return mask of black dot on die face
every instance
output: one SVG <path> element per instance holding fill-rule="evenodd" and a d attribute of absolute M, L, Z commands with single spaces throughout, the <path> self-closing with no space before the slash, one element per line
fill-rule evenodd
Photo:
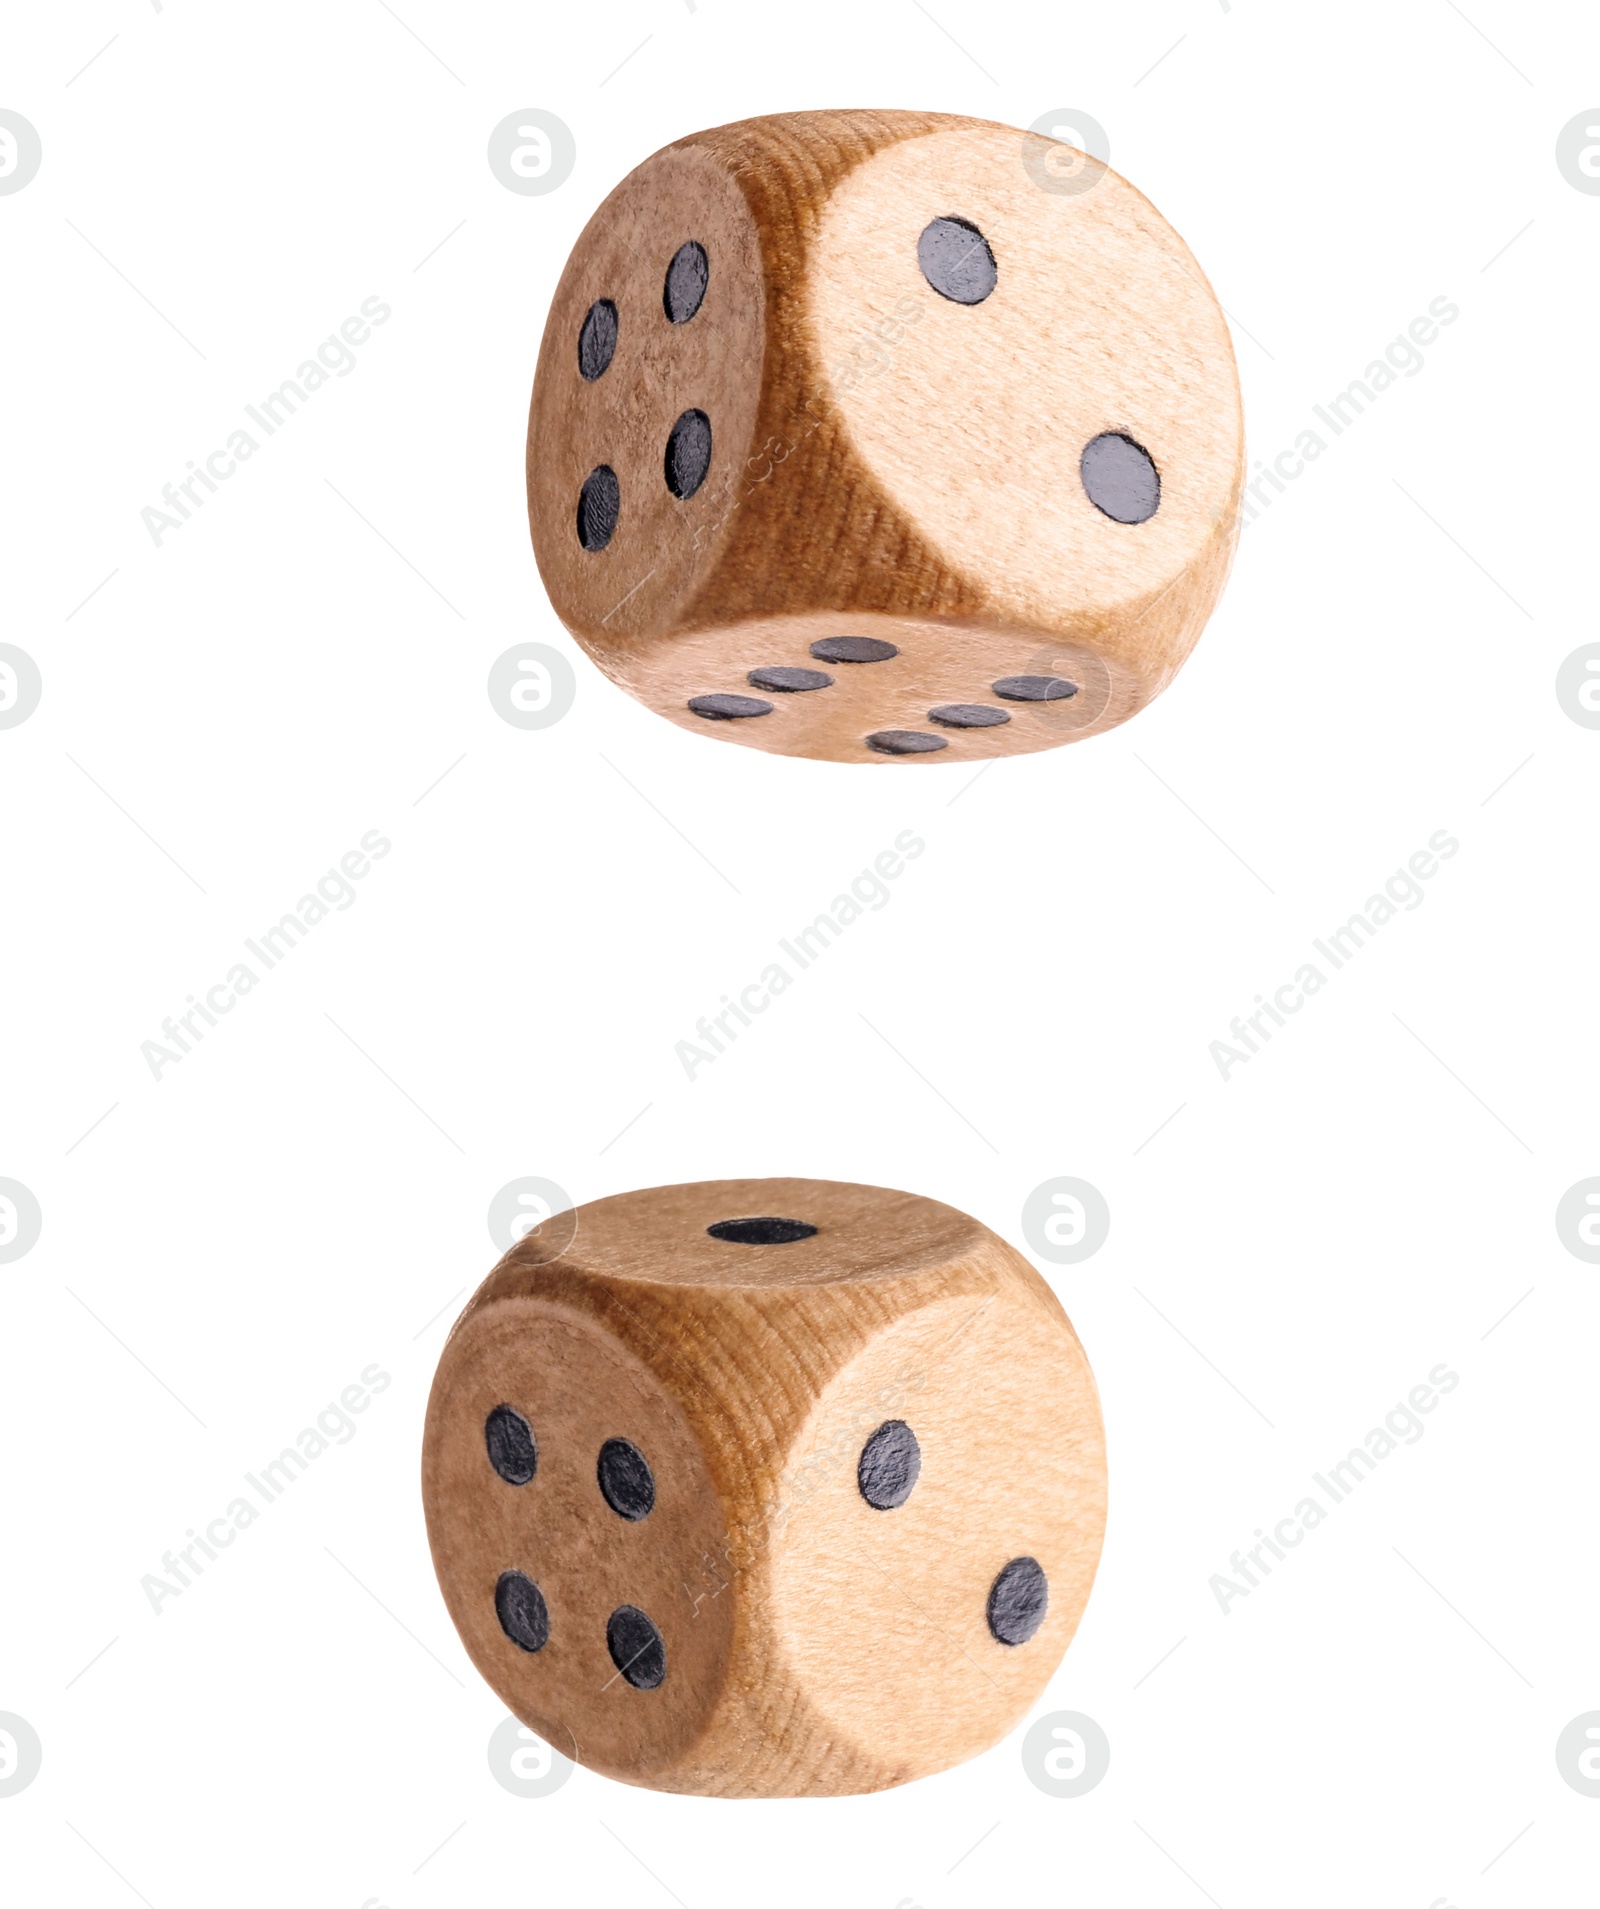
<path fill-rule="evenodd" d="M 615 304 L 610 299 L 600 299 L 591 305 L 582 323 L 578 343 L 578 357 L 580 374 L 585 381 L 597 381 L 609 367 L 615 352 L 618 336 L 618 316 Z"/>
<path fill-rule="evenodd" d="M 784 666 L 772 666 L 755 669 L 748 673 L 747 680 L 753 686 L 783 693 L 793 693 L 821 690 L 831 686 L 835 678 L 824 672 Z"/>
<path fill-rule="evenodd" d="M 940 296 L 963 305 L 976 305 L 992 294 L 997 282 L 997 269 L 993 254 L 982 232 L 973 223 L 953 215 L 933 219 L 920 234 L 917 248 L 919 265 L 927 282 Z"/>
<path fill-rule="evenodd" d="M 738 695 L 717 693 L 691 697 L 687 705 L 692 712 L 706 720 L 727 721 L 763 716 L 772 712 L 773 705 L 761 699 Z"/>
<path fill-rule="evenodd" d="M 893 658 L 899 654 L 897 646 L 884 640 L 855 636 L 841 636 L 818 640 L 810 646 L 810 654 L 818 660 L 832 663 L 864 664 L 885 661 Z"/>
<path fill-rule="evenodd" d="M 599 552 L 608 545 L 616 529 L 620 513 L 620 486 L 615 470 L 602 464 L 591 472 L 583 484 L 577 508 L 577 530 L 581 545 L 586 551 Z"/>
<path fill-rule="evenodd" d="M 645 1612 L 631 1605 L 623 1605 L 614 1610 L 607 1622 L 606 1641 L 613 1662 L 623 1679 L 636 1689 L 648 1690 L 658 1688 L 666 1676 L 666 1652 L 660 1632 Z"/>
<path fill-rule="evenodd" d="M 532 1429 L 525 1418 L 511 1407 L 503 1404 L 493 1409 L 486 1418 L 484 1430 L 487 1453 L 492 1468 L 506 1482 L 515 1486 L 525 1485 L 534 1478 L 537 1466 L 537 1448 Z"/>
<path fill-rule="evenodd" d="M 613 1511 L 630 1522 L 640 1521 L 650 1513 L 655 1503 L 655 1484 L 651 1468 L 641 1451 L 627 1440 L 613 1438 L 607 1440 L 600 1449 L 597 1464 L 597 1480 L 602 1494 Z"/>
<path fill-rule="evenodd" d="M 883 1423 L 867 1440 L 860 1455 L 857 1473 L 860 1494 L 873 1509 L 888 1510 L 900 1507 L 908 1500 L 920 1476 L 921 1458 L 919 1442 L 908 1424 L 900 1419 Z"/>
<path fill-rule="evenodd" d="M 538 1586 L 520 1571 L 506 1571 L 500 1575 L 495 1588 L 495 1608 L 503 1632 L 518 1648 L 534 1654 L 544 1647 L 549 1637 L 549 1616 L 547 1603 Z"/>
<path fill-rule="evenodd" d="M 667 269 L 663 293 L 663 304 L 667 317 L 675 324 L 685 324 L 696 315 L 704 299 L 709 281 L 709 264 L 707 252 L 698 242 L 688 241 L 675 253 Z"/>
<path fill-rule="evenodd" d="M 1048 1608 L 1048 1584 L 1042 1568 L 1034 1558 L 1023 1556 L 1011 1560 L 999 1572 L 988 1594 L 986 1613 L 989 1629 L 998 1642 L 1010 1646 L 1020 1646 L 1033 1637 L 1042 1624 Z"/>
<path fill-rule="evenodd" d="M 814 1225 L 794 1219 L 775 1217 L 748 1217 L 717 1222 L 707 1227 L 709 1236 L 722 1241 L 757 1246 L 790 1243 L 814 1236 L 818 1230 Z"/>
<path fill-rule="evenodd" d="M 1010 713 L 990 706 L 963 704 L 934 707 L 927 713 L 931 720 L 944 726 L 958 728 L 983 728 L 1002 725 L 1010 721 Z"/>
<path fill-rule="evenodd" d="M 868 747 L 879 753 L 896 756 L 932 753 L 948 748 L 948 739 L 927 732 L 891 730 L 872 733 L 865 738 Z"/>
<path fill-rule="evenodd" d="M 1123 433 L 1104 433 L 1089 441 L 1080 458 L 1080 472 L 1085 491 L 1096 508 L 1116 522 L 1130 525 L 1144 522 L 1154 515 L 1160 504 L 1160 478 L 1153 460 L 1143 447 Z"/>
<path fill-rule="evenodd" d="M 1048 702 L 1067 699 L 1077 694 L 1077 686 L 1066 679 L 1048 676 L 1015 676 L 998 680 L 991 685 L 995 694 L 1008 700 L 1023 702 Z"/>
<path fill-rule="evenodd" d="M 701 487 L 709 471 L 712 455 L 712 433 L 709 419 L 703 411 L 691 409 L 681 414 L 670 429 L 664 460 L 666 482 L 673 495 L 680 499 L 688 499 Z"/>

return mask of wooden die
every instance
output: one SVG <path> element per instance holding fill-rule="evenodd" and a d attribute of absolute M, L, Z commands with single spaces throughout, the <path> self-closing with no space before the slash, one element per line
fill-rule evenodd
<path fill-rule="evenodd" d="M 1176 234 L 1133 186 L 1072 148 L 990 122 L 925 113 L 845 111 L 771 116 L 692 134 L 646 160 L 609 195 L 579 237 L 552 300 L 533 391 L 526 466 L 533 547 L 554 609 L 604 672 L 682 726 L 778 752 L 848 761 L 959 760 L 1045 748 L 1114 727 L 1159 693 L 1187 657 L 1220 593 L 1236 540 L 1245 451 L 1236 370 L 1224 317 L 1198 265 Z"/>
<path fill-rule="evenodd" d="M 1052 1291 L 1021 1255 L 972 1218 L 933 1200 L 866 1186 L 785 1179 L 699 1183 L 604 1198 L 541 1223 L 505 1255 L 458 1320 L 442 1354 L 427 1413 L 422 1477 L 430 1542 L 444 1598 L 470 1656 L 510 1710 L 564 1753 L 608 1775 L 651 1788 L 727 1796 L 833 1795 L 895 1786 L 973 1756 L 1011 1729 L 1046 1687 L 1077 1627 L 1097 1564 L 1105 1521 L 1105 1453 L 1097 1393 L 1084 1352 Z"/>

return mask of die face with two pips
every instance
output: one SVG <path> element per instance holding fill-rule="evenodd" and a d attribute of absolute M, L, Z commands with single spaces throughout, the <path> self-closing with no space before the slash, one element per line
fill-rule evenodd
<path fill-rule="evenodd" d="M 536 1227 L 494 1270 L 450 1335 L 430 1399 L 422 1470 L 430 1540 L 444 1597 L 472 1659 L 515 1714 L 568 1755 L 621 1779 L 661 1789 L 725 1795 L 837 1794 L 888 1787 L 954 1764 L 997 1741 L 1040 1695 L 1070 1640 L 1090 1591 L 1106 1515 L 1103 1435 L 1092 1374 L 1060 1305 L 1027 1262 L 976 1221 L 934 1201 L 862 1186 L 786 1180 L 702 1183 L 604 1199 Z"/>
<path fill-rule="evenodd" d="M 610 194 L 577 242 L 551 304 L 535 383 L 527 448 L 530 519 L 539 566 L 556 611 L 604 671 L 659 712 L 697 732 L 774 751 L 858 762 L 954 760 L 1046 748 L 1114 727 L 1162 689 L 1190 651 L 1222 588 L 1237 533 L 1244 442 L 1236 372 L 1225 322 L 1198 264 L 1146 199 L 1107 168 L 1082 192 L 1044 190 L 1029 135 L 984 122 L 912 113 L 835 112 L 748 121 L 695 135 L 650 158 Z"/>

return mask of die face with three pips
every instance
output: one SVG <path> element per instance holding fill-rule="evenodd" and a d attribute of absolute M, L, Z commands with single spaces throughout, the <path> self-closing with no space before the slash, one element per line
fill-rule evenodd
<path fill-rule="evenodd" d="M 615 1196 L 545 1221 L 508 1253 L 469 1305 L 444 1348 L 428 1411 L 422 1474 L 430 1540 L 445 1601 L 474 1662 L 515 1714 L 566 1754 L 612 1776 L 658 1789 L 731 1796 L 837 1794 L 885 1788 L 952 1765 L 996 1742 L 1039 1697 L 1076 1629 L 1095 1572 L 1105 1519 L 1105 1448 L 1093 1376 L 1068 1320 L 1040 1276 L 996 1235 L 949 1206 L 902 1193 L 823 1181 L 722 1181 Z"/>
<path fill-rule="evenodd" d="M 834 111 L 752 120 L 694 135 L 654 155 L 617 186 L 580 236 L 554 295 L 539 357 L 528 436 L 528 497 L 535 553 L 555 610 L 602 669 L 659 713 L 703 734 L 784 753 L 858 762 L 950 761 L 1040 749 L 1105 731 L 1159 693 L 1187 656 L 1220 593 L 1235 543 L 1245 458 L 1236 371 L 1224 318 L 1197 263 L 1148 201 L 1107 167 L 1079 176 L 1085 190 L 1055 191 L 1035 149 L 1053 142 L 985 122 L 914 113 Z"/>

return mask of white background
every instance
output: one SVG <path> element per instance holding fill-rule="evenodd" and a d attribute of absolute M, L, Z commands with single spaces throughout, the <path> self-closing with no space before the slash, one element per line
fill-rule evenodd
<path fill-rule="evenodd" d="M 667 0 L 556 8 L 352 0 L 253 8 L 106 0 L 12 19 L 1 100 L 42 134 L 38 178 L 3 199 L 8 640 L 39 663 L 43 702 L 0 740 L 6 964 L 0 1167 L 41 1201 L 40 1243 L 0 1271 L 5 1556 L 0 1704 L 40 1733 L 42 1774 L 0 1807 L 8 1895 L 86 1905 L 805 1904 L 1484 1905 L 1591 1901 L 1599 1807 L 1560 1780 L 1556 1733 L 1600 1701 L 1593 1501 L 1596 1272 L 1561 1247 L 1555 1202 L 1600 1165 L 1595 1109 L 1593 818 L 1600 740 L 1556 703 L 1559 661 L 1593 639 L 1593 265 L 1600 206 L 1557 172 L 1555 135 L 1600 92 L 1594 18 L 1497 0 L 1271 9 L 1260 0 L 1070 9 L 822 0 L 802 10 Z M 836 767 L 719 746 L 649 715 L 594 671 L 551 616 L 529 550 L 521 478 L 527 397 L 545 309 L 571 242 L 616 180 L 672 137 L 753 113 L 843 105 L 927 107 L 1027 125 L 1055 107 L 1084 110 L 1201 260 L 1233 320 L 1253 454 L 1270 458 L 1441 294 L 1461 318 L 1247 533 L 1221 609 L 1174 687 L 1114 735 L 993 766 Z M 488 1201 L 519 1174 L 547 1175 L 574 1196 L 722 1175 L 810 1174 L 916 1189 L 965 1208 L 1020 1245 L 1023 1199 L 1050 1175 L 1089 1179 L 1113 1213 L 1104 1250 L 1050 1274 L 1096 1366 L 1109 1430 L 1113 1502 L 1104 1564 L 1081 1631 L 1040 1710 L 1087 1711 L 1111 1739 L 1110 1775 L 1079 1801 L 1041 1795 L 1011 1738 L 977 1761 L 883 1797 L 761 1804 L 656 1796 L 582 1772 L 547 1800 L 514 1799 L 491 1780 L 484 1745 L 504 1713 L 459 1649 L 430 1572 L 416 1477 L 424 1396 L 448 1322 L 492 1261 Z M 1226 1617 L 1207 1581 L 1442 1360 L 1461 1376 L 1426 1428 Z M 927 852 L 730 1053 L 688 1081 L 673 1047 L 907 827 Z M 394 1381 L 338 1446 L 157 1617 L 139 1582 L 372 1361 Z M 1226 1083 L 1207 1050 L 1440 828 L 1461 842 L 1425 895 Z M 339 912 L 159 1082 L 139 1049 L 372 828 L 394 845 Z M 139 516 L 372 294 L 394 313 L 328 387 L 158 549 Z M 491 661 L 529 639 L 572 655 L 576 707 L 542 733 L 509 727 L 485 695 Z M 572 127 L 578 163 L 559 191 L 519 198 L 489 173 L 489 129 L 529 105 Z"/>

